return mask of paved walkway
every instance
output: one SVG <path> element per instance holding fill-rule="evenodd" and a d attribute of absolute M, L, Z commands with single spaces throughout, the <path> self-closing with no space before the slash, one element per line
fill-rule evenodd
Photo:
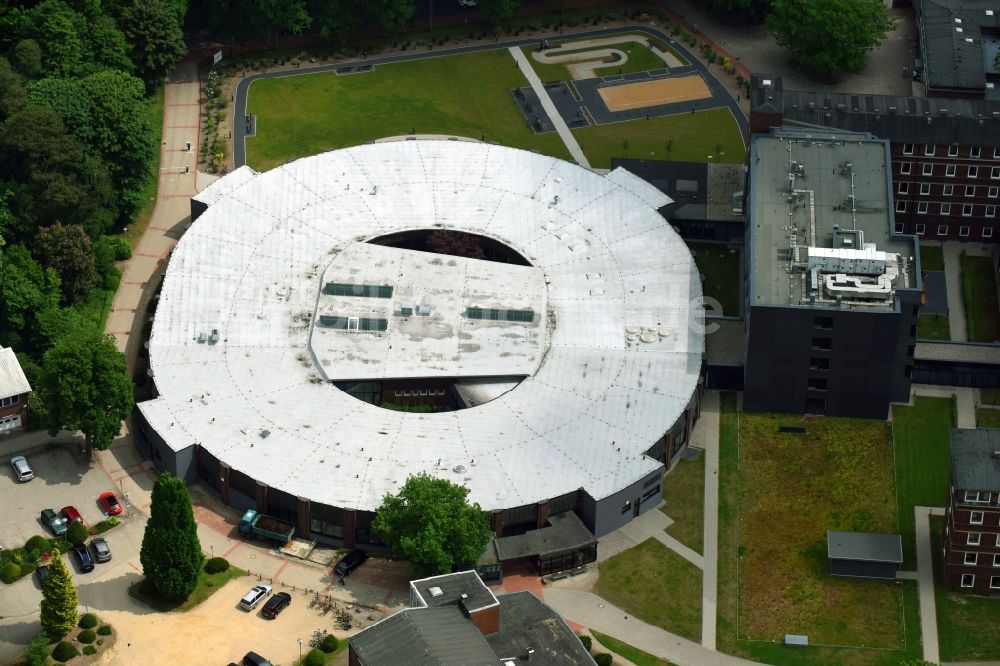
<path fill-rule="evenodd" d="M 955 241 L 950 241 L 942 244 L 949 315 L 949 329 L 951 341 L 958 342 L 967 342 L 966 317 L 961 278 L 961 271 L 960 256 L 962 249 L 962 244 Z"/>
<path fill-rule="evenodd" d="M 936 611 L 929 518 L 930 515 L 944 515 L 944 509 L 915 506 L 917 561 L 917 572 L 923 653 L 924 660 L 934 663 L 939 663 L 938 632 L 936 618 Z"/>
<path fill-rule="evenodd" d="M 543 108 L 553 124 L 557 133 L 569 151 L 574 160 L 580 165 L 586 168 L 590 168 L 590 164 L 579 145 L 553 103 L 544 86 L 525 55 L 519 47 L 512 46 L 507 49 L 517 63 L 522 73 L 528 81 L 541 103 Z"/>
<path fill-rule="evenodd" d="M 720 406 L 719 393 L 714 391 L 706 391 L 702 400 L 701 414 L 699 420 L 705 429 L 705 452 L 703 560 L 702 622 L 701 641 L 703 646 L 712 650 L 716 649 L 718 573 L 718 515 L 719 491 L 719 416 Z"/>
<path fill-rule="evenodd" d="M 976 428 L 976 422 L 975 406 L 976 402 L 976 389 L 964 387 L 957 387 L 917 384 L 913 384 L 911 390 L 913 396 L 942 397 L 948 398 L 955 396 L 956 400 L 957 422 L 957 428 Z M 911 396 L 910 404 L 914 404 Z"/>

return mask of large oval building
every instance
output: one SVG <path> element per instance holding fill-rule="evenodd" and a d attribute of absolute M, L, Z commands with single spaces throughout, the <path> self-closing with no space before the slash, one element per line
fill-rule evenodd
<path fill-rule="evenodd" d="M 401 140 L 376 143 L 304 158 L 259 175 L 245 166 L 207 187 L 191 204 L 197 218 L 174 250 L 164 279 L 148 348 L 156 398 L 139 405 L 138 441 L 157 466 L 193 482 L 199 478 L 235 508 L 252 507 L 297 525 L 297 533 L 346 545 L 378 542 L 367 528 L 384 495 L 395 492 L 412 474 L 427 473 L 468 486 L 471 499 L 493 513 L 497 536 L 533 530 L 558 513 L 573 511 L 594 535 L 606 534 L 659 501 L 663 469 L 686 443 L 696 411 L 703 352 L 701 288 L 692 255 L 657 210 L 670 200 L 650 184 L 619 168 L 605 176 L 554 158 L 500 146 L 456 140 Z M 426 252 L 417 240 L 436 230 L 464 231 L 491 256 L 476 258 Z"/>

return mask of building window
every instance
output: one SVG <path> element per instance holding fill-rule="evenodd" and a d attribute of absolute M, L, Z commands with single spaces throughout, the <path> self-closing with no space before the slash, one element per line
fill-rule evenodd
<path fill-rule="evenodd" d="M 897 213 L 905 213 L 907 206 L 907 202 L 904 200 L 897 200 L 895 209 Z"/>
<path fill-rule="evenodd" d="M 897 189 L 898 193 L 904 195 L 908 194 L 909 186 L 909 182 L 899 182 Z"/>
<path fill-rule="evenodd" d="M 984 227 L 982 231 L 982 234 L 983 238 L 992 238 L 993 234 L 993 228 L 991 227 Z"/>
<path fill-rule="evenodd" d="M 977 563 L 978 555 L 974 552 L 965 552 L 964 555 L 964 565 L 971 566 L 975 566 Z"/>
<path fill-rule="evenodd" d="M 988 198 L 997 198 L 1000 194 L 1000 187 L 994 186 L 988 188 Z"/>
<path fill-rule="evenodd" d="M 1000 554 L 994 554 L 993 561 L 993 566 L 996 567 L 1000 567 Z M 997 536 L 1000 537 L 1000 535 Z"/>
<path fill-rule="evenodd" d="M 937 230 L 937 235 L 942 236 L 948 235 L 947 234 L 948 230 L 948 226 L 946 225 L 938 225 Z"/>
<path fill-rule="evenodd" d="M 825 378 L 809 378 L 807 385 L 808 390 L 813 391 L 828 391 L 828 380 Z"/>
<path fill-rule="evenodd" d="M 900 171 L 901 175 L 907 175 L 911 174 L 912 170 L 912 162 L 902 162 L 900 165 Z"/>
<path fill-rule="evenodd" d="M 946 177 L 956 177 L 956 166 L 952 164 L 948 164 L 950 165 L 946 165 Z"/>
<path fill-rule="evenodd" d="M 962 237 L 968 237 L 970 233 L 970 227 L 968 226 L 960 226 L 959 232 L 959 236 Z"/>
<path fill-rule="evenodd" d="M 973 212 L 973 204 L 963 204 L 962 211 L 962 216 L 972 216 Z"/>
<path fill-rule="evenodd" d="M 925 145 L 925 150 L 924 152 L 925 156 L 934 156 L 936 151 L 936 146 L 934 145 Z"/>
<path fill-rule="evenodd" d="M 934 165 L 931 163 L 924 163 L 922 167 L 922 175 L 929 176 L 933 175 L 933 171 Z"/>
<path fill-rule="evenodd" d="M 971 545 L 976 546 L 980 545 L 981 537 L 981 533 L 975 533 L 969 532 L 971 533 L 967 533 L 967 545 Z"/>
<path fill-rule="evenodd" d="M 991 179 L 1000 179 L 1000 167 L 992 167 L 991 170 Z"/>
<path fill-rule="evenodd" d="M 904 233 L 905 229 L 905 225 L 902 223 L 898 222 L 894 224 L 894 232 L 898 234 L 900 234 Z"/>
<path fill-rule="evenodd" d="M 1000 159 L 1000 147 L 996 147 L 994 148 L 993 157 L 995 159 Z"/>
<path fill-rule="evenodd" d="M 989 491 L 970 491 L 965 491 L 964 500 L 965 503 L 982 503 L 987 504 L 990 502 L 991 494 Z"/>
<path fill-rule="evenodd" d="M 917 214 L 927 214 L 928 210 L 928 202 L 918 202 L 918 207 Z"/>
<path fill-rule="evenodd" d="M 832 317 L 814 317 L 814 328 L 824 330 L 833 330 L 834 321 Z"/>
<path fill-rule="evenodd" d="M 830 366 L 830 359 L 821 357 L 811 357 L 810 360 L 810 364 L 809 366 L 810 370 L 820 370 L 824 371 L 829 370 Z"/>
<path fill-rule="evenodd" d="M 915 231 L 916 235 L 921 236 L 925 234 L 925 225 L 923 224 L 916 224 L 915 227 Z"/>
<path fill-rule="evenodd" d="M 991 576 L 990 581 L 990 589 L 1000 589 L 1000 576 Z"/>
<path fill-rule="evenodd" d="M 978 145 L 970 148 L 970 157 L 975 158 L 980 158 L 981 154 L 981 149 Z"/>
<path fill-rule="evenodd" d="M 911 143 L 903 143 L 903 155 L 912 155 L 914 152 L 914 145 Z"/>
<path fill-rule="evenodd" d="M 969 178 L 978 178 L 978 166 L 969 166 L 967 174 Z"/>
<path fill-rule="evenodd" d="M 16 404 L 20 403 L 21 395 L 12 396 L 3 398 L 0 398 L 0 408 L 7 407 Z"/>
<path fill-rule="evenodd" d="M 828 338 L 813 338 L 811 344 L 812 349 L 826 351 L 832 350 L 832 339 Z"/>
<path fill-rule="evenodd" d="M 970 523 L 976 525 L 982 525 L 983 523 L 984 513 L 981 511 L 971 511 L 970 514 Z"/>
<path fill-rule="evenodd" d="M 951 157 L 957 157 L 958 155 L 958 146 L 955 144 L 953 144 L 949 146 L 948 151 L 948 156 Z"/>
<path fill-rule="evenodd" d="M 974 197 L 976 189 L 975 186 L 966 186 L 965 191 L 965 196 L 968 197 Z"/>
<path fill-rule="evenodd" d="M 951 203 L 942 203 L 940 207 L 940 215 L 951 215 Z"/>
<path fill-rule="evenodd" d="M 985 217 L 990 218 L 995 217 L 996 209 L 996 205 L 987 205 L 985 208 Z"/>
<path fill-rule="evenodd" d="M 920 195 L 924 195 L 925 196 L 930 194 L 930 184 L 928 183 L 921 183 L 920 191 Z"/>
<path fill-rule="evenodd" d="M 966 588 L 970 588 L 974 587 L 975 577 L 973 574 L 963 574 L 961 578 L 961 587 Z"/>
<path fill-rule="evenodd" d="M 949 184 L 945 184 L 944 186 L 943 184 L 943 190 L 942 192 L 943 196 L 952 196 L 953 194 L 953 185 Z"/>

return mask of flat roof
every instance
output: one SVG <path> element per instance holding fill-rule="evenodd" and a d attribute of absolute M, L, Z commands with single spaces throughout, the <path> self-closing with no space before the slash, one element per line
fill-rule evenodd
<path fill-rule="evenodd" d="M 217 182 L 223 195 L 194 222 L 175 248 L 164 280 L 149 345 L 150 363 L 159 397 L 138 407 L 168 447 L 178 451 L 197 444 L 233 469 L 294 496 L 327 505 L 372 511 L 409 476 L 423 472 L 469 486 L 469 499 L 492 511 L 541 501 L 579 489 L 600 500 L 654 472 L 661 464 L 643 453 L 680 418 L 696 388 L 703 355 L 701 287 L 691 252 L 657 212 L 670 198 L 621 168 L 606 177 L 562 160 L 495 145 L 438 139 L 369 144 L 297 160 L 226 188 L 226 177 Z M 516 387 L 472 409 L 430 414 L 389 411 L 356 399 L 325 380 L 308 346 L 327 266 L 350 245 L 397 232 L 438 227 L 486 235 L 515 249 L 542 275 L 546 334 L 537 369 Z M 388 318 L 387 331 L 399 324 L 395 316 Z M 505 368 L 501 349 L 494 369 Z"/>
<path fill-rule="evenodd" d="M 1000 26 L 1000 9 L 993 0 L 915 0 L 914 5 L 917 18 L 921 49 L 924 60 L 925 75 L 924 82 L 932 89 L 956 89 L 982 91 L 986 88 L 986 71 L 993 72 L 993 61 L 985 62 L 983 42 L 987 40 L 983 28 L 996 32 Z"/>
<path fill-rule="evenodd" d="M 877 252 L 899 254 L 899 275 L 891 281 L 892 290 L 917 287 L 914 258 L 917 254 L 915 237 L 897 236 L 893 233 L 887 143 L 869 136 L 817 129 L 810 131 L 782 130 L 766 135 L 754 135 L 750 158 L 750 246 L 748 250 L 752 264 L 748 286 L 751 306 L 772 305 L 782 306 L 837 307 L 832 299 L 809 302 L 809 270 L 792 270 L 792 262 L 806 262 L 808 248 L 834 249 L 834 233 L 841 230 L 860 231 L 864 240 L 852 239 L 853 252 L 860 252 L 869 244 L 874 244 Z M 885 300 L 856 305 L 851 297 L 845 297 L 842 308 L 894 309 L 896 300 L 894 294 Z M 797 172 L 794 178 L 789 177 L 793 166 Z M 790 181 L 795 194 L 788 191 Z"/>
<path fill-rule="evenodd" d="M 521 534 L 496 539 L 496 549 L 499 560 L 504 561 L 538 555 L 542 555 L 579 548 L 597 542 L 594 537 L 575 513 L 570 511 L 549 517 L 548 526 Z"/>
<path fill-rule="evenodd" d="M 31 392 L 31 388 L 12 348 L 0 347 L 0 398 L 6 398 Z"/>
<path fill-rule="evenodd" d="M 828 530 L 827 534 L 829 559 L 898 563 L 903 561 L 900 535 L 894 534 L 852 532 Z"/>
<path fill-rule="evenodd" d="M 433 607 L 454 604 L 461 602 L 465 610 L 470 612 L 496 605 L 497 599 L 492 592 L 482 581 L 475 571 L 469 570 L 425 578 L 411 581 L 409 585 L 426 607 Z"/>
<path fill-rule="evenodd" d="M 1000 455 L 994 456 L 994 452 L 1000 452 L 1000 429 L 985 428 L 969 429 L 952 428 L 950 432 L 950 444 L 952 468 L 955 481 L 955 487 L 961 490 L 973 490 L 995 492 L 1000 491 Z"/>

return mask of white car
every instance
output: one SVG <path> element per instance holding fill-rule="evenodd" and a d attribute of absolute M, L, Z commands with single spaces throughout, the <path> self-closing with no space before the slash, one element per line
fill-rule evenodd
<path fill-rule="evenodd" d="M 15 475 L 20 482 L 26 482 L 31 480 L 34 478 L 34 474 L 27 461 L 24 456 L 15 456 L 10 459 L 10 463 Z"/>
<path fill-rule="evenodd" d="M 271 593 L 272 589 L 271 585 L 267 584 L 259 584 L 250 589 L 240 601 L 240 606 L 244 609 L 249 611 L 254 609 L 259 603 L 263 599 Z"/>

